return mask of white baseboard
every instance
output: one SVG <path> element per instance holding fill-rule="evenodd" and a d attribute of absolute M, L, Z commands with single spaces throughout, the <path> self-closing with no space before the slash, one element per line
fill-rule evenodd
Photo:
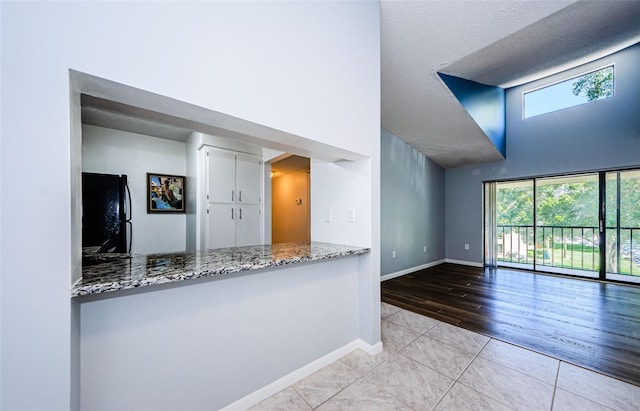
<path fill-rule="evenodd" d="M 469 266 L 478 267 L 482 268 L 484 266 L 483 263 L 473 262 L 461 260 L 450 259 L 446 259 L 444 262 L 456 264 L 465 265 Z"/>
<path fill-rule="evenodd" d="M 381 276 L 381 281 L 384 281 L 404 275 L 412 273 L 417 271 L 435 266 L 443 263 L 448 260 L 439 260 L 431 262 L 418 266 L 413 267 L 392 273 Z"/>
<path fill-rule="evenodd" d="M 359 339 L 357 341 L 359 344 L 358 348 L 363 351 L 370 355 L 376 355 L 381 352 L 383 351 L 383 343 L 381 342 L 376 343 L 378 344 L 371 345 Z"/>
<path fill-rule="evenodd" d="M 356 339 L 342 347 L 300 368 L 269 384 L 222 408 L 222 411 L 226 411 L 245 410 L 294 384 L 357 349 L 360 349 L 371 355 L 375 355 L 383 350 L 382 342 L 372 345 L 367 343 L 360 339 Z"/>

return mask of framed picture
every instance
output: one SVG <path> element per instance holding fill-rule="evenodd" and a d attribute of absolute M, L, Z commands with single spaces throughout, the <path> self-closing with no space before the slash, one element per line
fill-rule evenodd
<path fill-rule="evenodd" d="M 147 213 L 185 213 L 185 177 L 173 175 L 163 174 L 147 173 Z"/>

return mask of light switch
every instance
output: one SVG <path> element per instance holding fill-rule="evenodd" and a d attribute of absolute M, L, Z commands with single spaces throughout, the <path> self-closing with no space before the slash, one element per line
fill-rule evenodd
<path fill-rule="evenodd" d="M 347 209 L 347 222 L 352 223 L 356 222 L 355 221 L 355 210 L 354 208 L 351 208 Z"/>
<path fill-rule="evenodd" d="M 329 210 L 325 210 L 325 222 L 327 223 L 331 223 L 332 221 L 332 211 L 330 208 Z"/>

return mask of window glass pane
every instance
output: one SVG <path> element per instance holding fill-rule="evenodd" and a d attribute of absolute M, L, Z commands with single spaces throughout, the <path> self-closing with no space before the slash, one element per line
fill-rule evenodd
<path fill-rule="evenodd" d="M 497 184 L 496 201 L 496 251 L 497 259 L 500 265 L 522 268 L 533 268 L 534 252 L 533 209 L 533 180 L 523 180 L 519 181 L 503 182 Z"/>
<path fill-rule="evenodd" d="M 599 179 L 598 174 L 587 174 L 548 178 L 543 178 L 536 180 L 536 232 L 537 250 L 542 248 L 542 253 L 536 253 L 536 265 L 541 266 L 552 267 L 547 269 L 556 272 L 574 272 L 570 270 L 592 271 L 595 278 L 599 269 L 599 228 L 598 211 L 599 191 L 598 187 Z"/>
<path fill-rule="evenodd" d="M 546 178 L 537 180 L 537 196 L 536 203 L 537 225 L 554 226 L 585 226 L 593 227 L 598 226 L 598 174 L 593 174 L 580 175 Z"/>
<path fill-rule="evenodd" d="M 614 92 L 614 74 L 613 65 L 609 67 L 566 80 L 549 86 L 525 93 L 523 97 L 524 101 L 524 118 L 527 118 L 602 99 L 612 97 Z"/>
<path fill-rule="evenodd" d="M 640 170 L 635 170 L 608 172 L 606 176 L 606 195 L 607 199 L 606 206 L 607 219 L 606 226 L 607 241 L 606 254 L 606 264 L 607 278 L 618 280 L 640 282 L 640 206 Z M 628 276 L 635 276 L 635 280 Z"/>

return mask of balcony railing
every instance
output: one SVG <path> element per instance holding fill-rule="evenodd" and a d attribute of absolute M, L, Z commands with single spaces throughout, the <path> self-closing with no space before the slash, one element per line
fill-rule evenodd
<path fill-rule="evenodd" d="M 498 261 L 518 264 L 544 266 L 587 271 L 598 271 L 600 267 L 599 227 L 585 226 L 537 226 L 534 233 L 534 226 L 520 225 L 499 225 L 496 232 Z M 623 274 L 640 275 L 640 227 L 607 227 L 607 271 Z"/>

